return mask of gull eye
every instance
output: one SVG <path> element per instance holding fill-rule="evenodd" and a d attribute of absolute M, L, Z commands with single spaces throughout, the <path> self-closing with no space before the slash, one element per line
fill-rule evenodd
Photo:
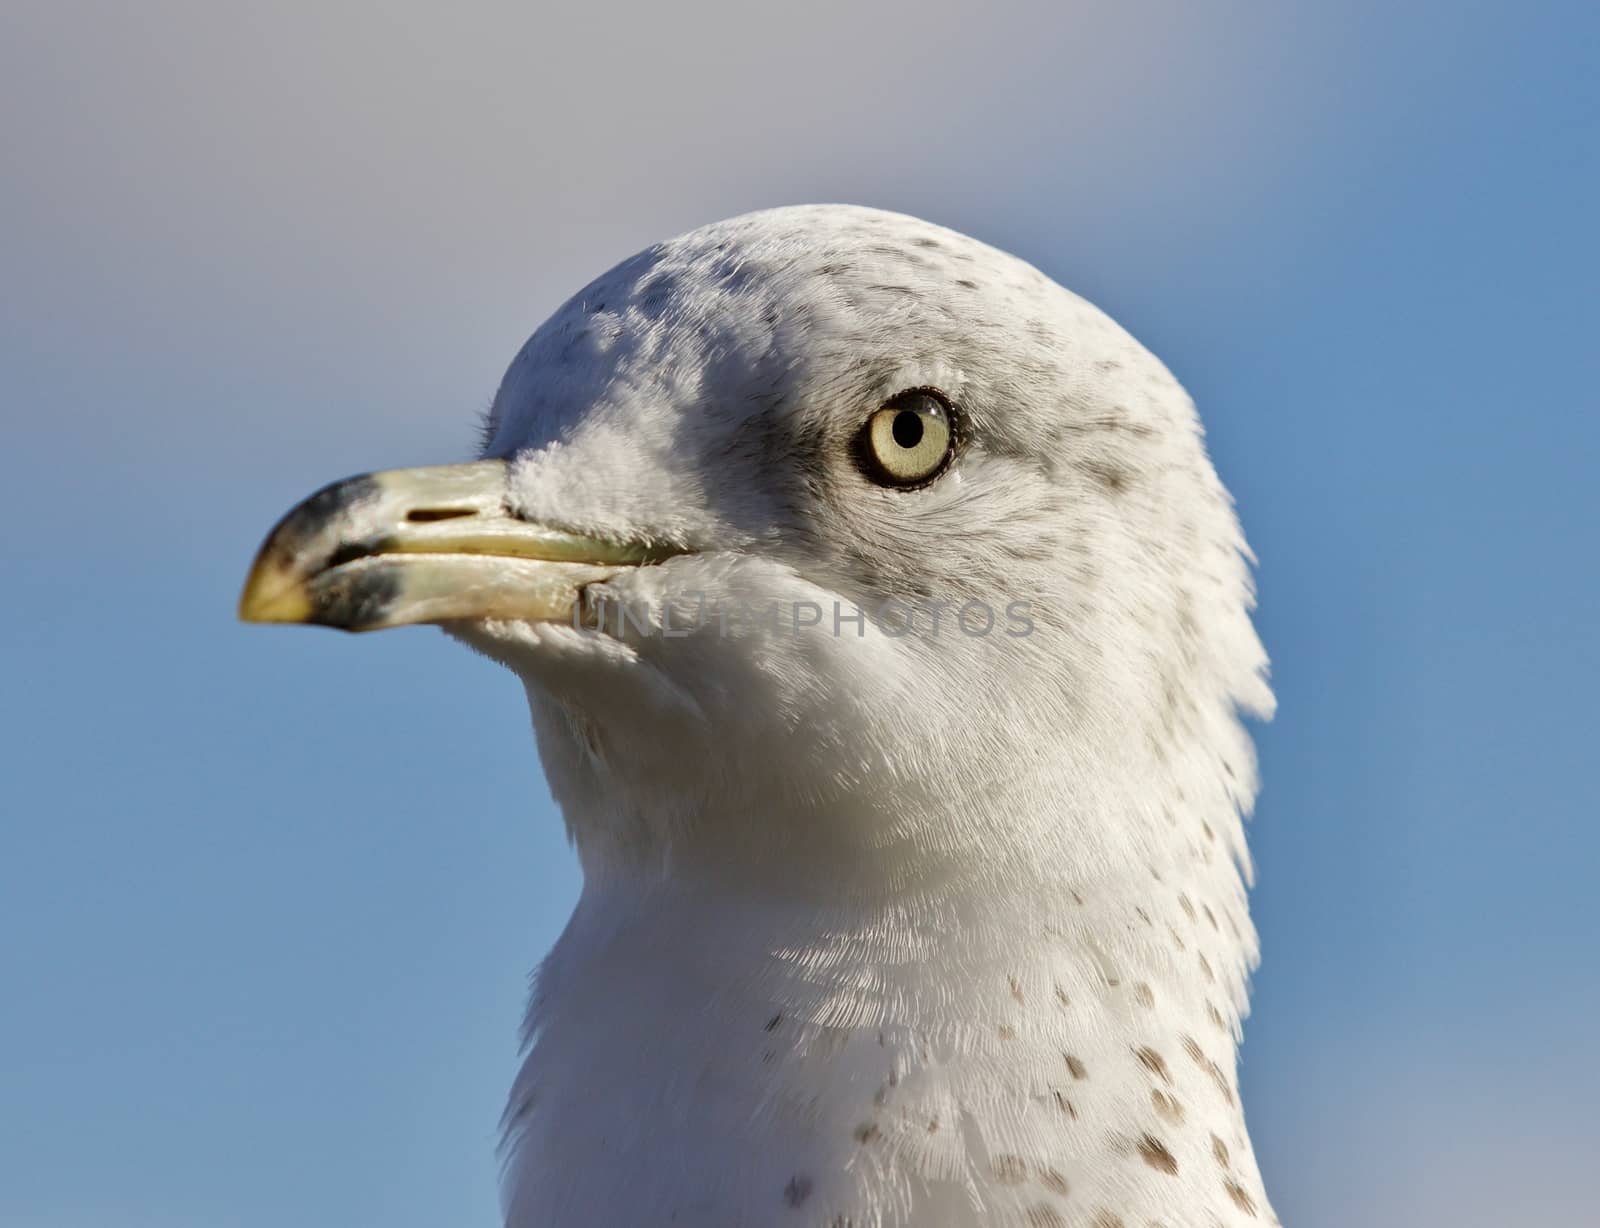
<path fill-rule="evenodd" d="M 898 393 L 873 414 L 860 437 L 859 455 L 867 475 L 882 485 L 908 489 L 929 483 L 945 470 L 954 454 L 956 437 L 947 401 L 936 390 L 921 388 Z"/>

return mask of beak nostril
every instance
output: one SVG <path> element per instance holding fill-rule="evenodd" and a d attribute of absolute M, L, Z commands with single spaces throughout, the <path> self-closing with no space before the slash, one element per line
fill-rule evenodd
<path fill-rule="evenodd" d="M 421 523 L 433 522 L 473 516 L 477 513 L 471 509 L 449 508 L 425 508 L 409 510 L 406 515 L 406 520 L 410 522 Z"/>

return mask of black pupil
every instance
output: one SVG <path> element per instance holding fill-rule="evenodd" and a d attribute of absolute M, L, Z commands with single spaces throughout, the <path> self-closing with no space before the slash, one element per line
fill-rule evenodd
<path fill-rule="evenodd" d="M 921 415 L 911 410 L 901 410 L 896 415 L 892 424 L 892 434 L 895 441 L 901 448 L 909 450 L 916 447 L 922 440 L 924 433 L 924 427 Z"/>

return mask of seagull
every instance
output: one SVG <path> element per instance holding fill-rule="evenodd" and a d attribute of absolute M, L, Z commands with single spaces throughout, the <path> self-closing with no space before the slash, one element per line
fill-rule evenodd
<path fill-rule="evenodd" d="M 914 217 L 843 205 L 752 212 L 650 247 L 591 282 L 536 330 L 503 376 L 474 462 L 374 473 L 332 484 L 293 508 L 268 536 L 244 585 L 242 618 L 361 631 L 429 623 L 509 668 L 525 685 L 541 762 L 584 875 L 580 901 L 533 981 L 522 1064 L 504 1112 L 502 1201 L 506 1225 L 1131 1228 L 1275 1224 L 1239 1103 L 1236 1052 L 1257 954 L 1243 825 L 1258 787 L 1247 718 L 1271 716 L 1266 656 L 1252 625 L 1253 561 L 1189 397 L 1161 363 L 1103 313 L 1018 258 Z"/>

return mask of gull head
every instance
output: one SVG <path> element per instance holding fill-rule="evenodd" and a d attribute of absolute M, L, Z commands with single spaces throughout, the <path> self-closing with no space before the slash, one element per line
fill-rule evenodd
<path fill-rule="evenodd" d="M 526 686 L 542 761 L 586 872 L 583 899 L 540 973 L 527 1024 L 530 1052 L 507 1109 L 509 1223 L 640 1222 L 669 1208 L 682 1222 L 916 1224 L 1061 1223 L 1076 1205 L 1109 1222 L 1250 1222 L 1267 1213 L 1231 1073 L 1254 955 L 1242 820 L 1257 787 L 1244 715 L 1271 711 L 1265 657 L 1251 624 L 1250 556 L 1189 399 L 1164 366 L 1105 315 L 1023 262 L 945 228 L 871 209 L 816 205 L 749 214 L 649 248 L 582 289 L 533 334 L 503 377 L 473 462 L 368 474 L 333 484 L 296 506 L 269 535 L 244 586 L 243 618 L 361 630 L 430 623 L 512 669 Z"/>
<path fill-rule="evenodd" d="M 1247 802 L 1254 768 L 1235 712 L 1269 708 L 1262 651 L 1251 627 L 1247 552 L 1229 500 L 1207 459 L 1193 406 L 1166 368 L 1106 316 L 1023 262 L 966 237 L 905 216 L 852 207 L 795 207 L 742 216 L 649 248 L 587 285 L 536 331 L 509 367 L 486 420 L 480 461 L 368 475 L 331 486 L 294 509 L 263 546 L 241 605 L 245 618 L 367 629 L 432 622 L 512 668 L 528 686 L 543 763 L 586 866 L 727 864 L 786 877 L 928 873 L 1056 853 L 1080 862 L 1151 838 L 1152 774 L 1181 780 L 1191 792 Z M 1062 812 L 1040 827 L 1018 791 L 1050 789 Z M 1124 802 L 1120 831 L 1104 829 L 1108 802 Z"/>

